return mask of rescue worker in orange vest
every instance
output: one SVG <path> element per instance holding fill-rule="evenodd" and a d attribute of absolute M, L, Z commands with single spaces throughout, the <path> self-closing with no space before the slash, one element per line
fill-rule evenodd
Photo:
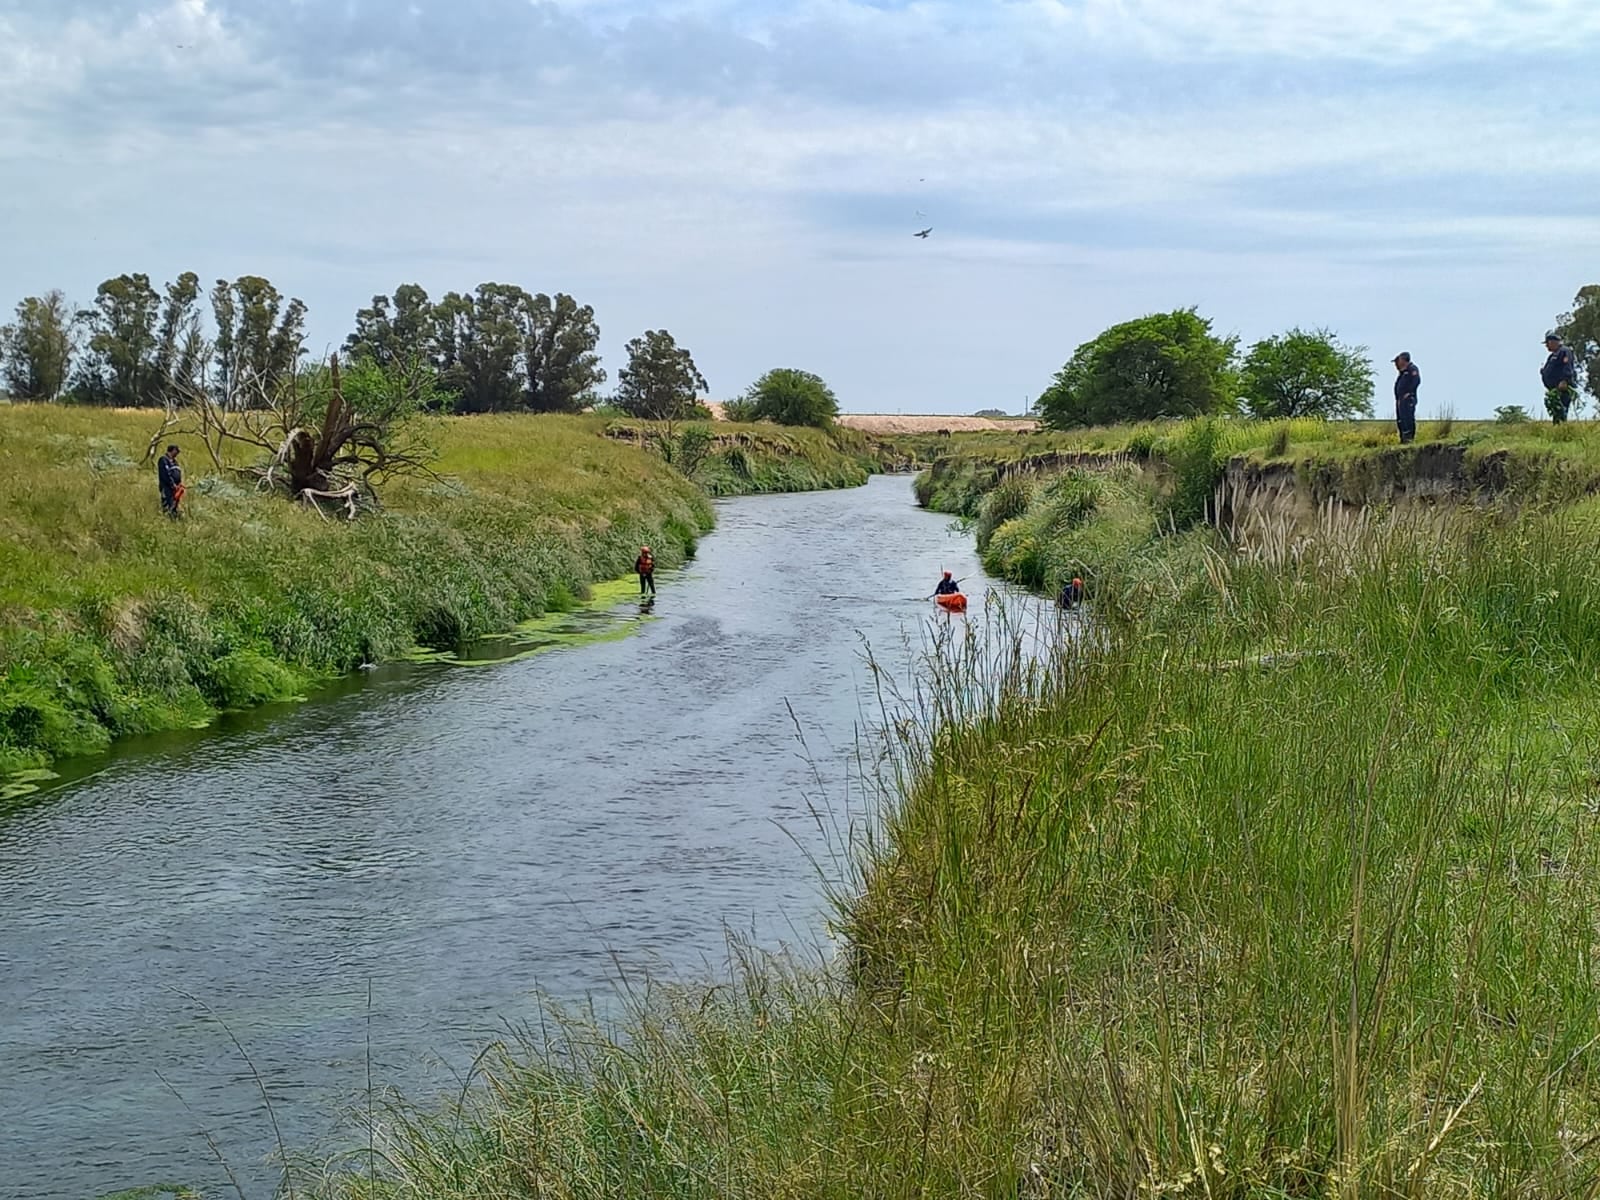
<path fill-rule="evenodd" d="M 654 561 L 651 549 L 647 546 L 643 546 L 635 564 L 635 569 L 639 576 L 640 586 L 640 595 L 644 596 L 647 592 L 651 596 L 656 595 L 656 587 L 654 581 Z"/>
<path fill-rule="evenodd" d="M 958 583 L 953 580 L 951 571 L 944 571 L 942 579 L 936 588 L 935 595 L 945 595 L 958 594 L 959 590 Z"/>

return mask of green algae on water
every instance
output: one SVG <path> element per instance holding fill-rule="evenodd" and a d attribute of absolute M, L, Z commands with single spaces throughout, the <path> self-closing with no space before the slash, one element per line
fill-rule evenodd
<path fill-rule="evenodd" d="M 632 603 L 637 601 L 636 582 L 627 577 L 591 585 L 588 599 L 569 611 L 553 611 L 519 624 L 513 630 L 476 639 L 471 645 L 451 652 L 418 647 L 405 660 L 415 663 L 436 663 L 465 667 L 480 667 L 519 661 L 553 650 L 574 648 L 622 640 L 653 618 L 646 605 L 633 612 Z"/>
<path fill-rule="evenodd" d="M 31 795 L 39 791 L 42 784 L 60 777 L 53 771 L 42 769 L 35 769 L 16 772 L 0 777 L 0 805 Z"/>

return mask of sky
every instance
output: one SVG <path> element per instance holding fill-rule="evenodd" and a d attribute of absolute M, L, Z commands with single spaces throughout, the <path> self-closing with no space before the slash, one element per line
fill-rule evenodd
<path fill-rule="evenodd" d="M 1421 413 L 1479 417 L 1506 403 L 1540 411 L 1543 335 L 1582 284 L 1600 281 L 1600 3 L 1584 0 L 776 0 L 0 0 L 0 310 L 52 287 L 85 304 L 102 278 L 140 270 L 160 282 L 192 269 L 207 280 L 259 273 L 309 304 L 312 350 L 337 348 L 372 295 L 415 281 L 437 296 L 492 280 L 572 295 L 595 308 L 613 382 L 628 338 L 663 327 L 690 349 L 717 399 L 736 395 L 768 367 L 797 366 L 825 377 L 848 412 L 1025 410 L 1078 345 L 1116 321 L 1190 305 L 1245 344 L 1294 326 L 1327 328 L 1372 352 L 1385 415 L 1394 353 L 1410 350 L 1422 370 Z"/>

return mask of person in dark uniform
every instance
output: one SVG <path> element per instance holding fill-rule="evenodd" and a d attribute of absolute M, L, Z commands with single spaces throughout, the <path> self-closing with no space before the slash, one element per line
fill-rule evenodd
<path fill-rule="evenodd" d="M 158 480 L 162 509 L 169 517 L 176 519 L 180 514 L 180 505 L 184 492 L 182 470 L 178 463 L 179 449 L 178 445 L 169 445 L 163 457 L 158 460 Z"/>
<path fill-rule="evenodd" d="M 1541 379 L 1546 389 L 1545 404 L 1553 423 L 1564 423 L 1577 398 L 1577 383 L 1576 364 L 1572 351 L 1563 345 L 1559 335 L 1553 331 L 1546 334 L 1547 359 L 1541 370 Z"/>
<path fill-rule="evenodd" d="M 1397 377 L 1394 391 L 1396 406 L 1396 419 L 1401 445 L 1414 442 L 1416 431 L 1416 412 L 1421 379 L 1419 370 L 1413 362 L 1409 352 L 1401 352 L 1393 361 L 1397 371 Z"/>
<path fill-rule="evenodd" d="M 953 580 L 951 571 L 944 571 L 942 579 L 936 587 L 934 595 L 950 595 L 959 593 L 959 584 Z"/>
<path fill-rule="evenodd" d="M 1058 596 L 1058 606 L 1064 610 L 1074 609 L 1081 604 L 1083 597 L 1083 581 L 1078 577 L 1074 577 L 1071 581 L 1064 583 Z"/>

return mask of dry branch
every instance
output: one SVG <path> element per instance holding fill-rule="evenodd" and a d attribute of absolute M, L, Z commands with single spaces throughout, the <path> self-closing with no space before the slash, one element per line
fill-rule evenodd
<path fill-rule="evenodd" d="M 325 515 L 324 504 L 333 504 L 352 520 L 363 505 L 377 505 L 375 484 L 395 475 L 431 474 L 428 448 L 397 435 L 397 430 L 414 409 L 401 385 L 373 401 L 373 411 L 362 411 L 345 393 L 339 360 L 333 356 L 325 374 L 290 375 L 274 388 L 258 377 L 236 378 L 217 394 L 200 386 L 186 387 L 168 407 L 161 429 L 151 441 L 151 454 L 161 440 L 179 427 L 202 440 L 218 472 L 236 474 L 254 480 L 258 488 L 306 503 Z M 254 465 L 227 467 L 225 449 L 231 444 L 248 447 L 260 455 Z"/>

